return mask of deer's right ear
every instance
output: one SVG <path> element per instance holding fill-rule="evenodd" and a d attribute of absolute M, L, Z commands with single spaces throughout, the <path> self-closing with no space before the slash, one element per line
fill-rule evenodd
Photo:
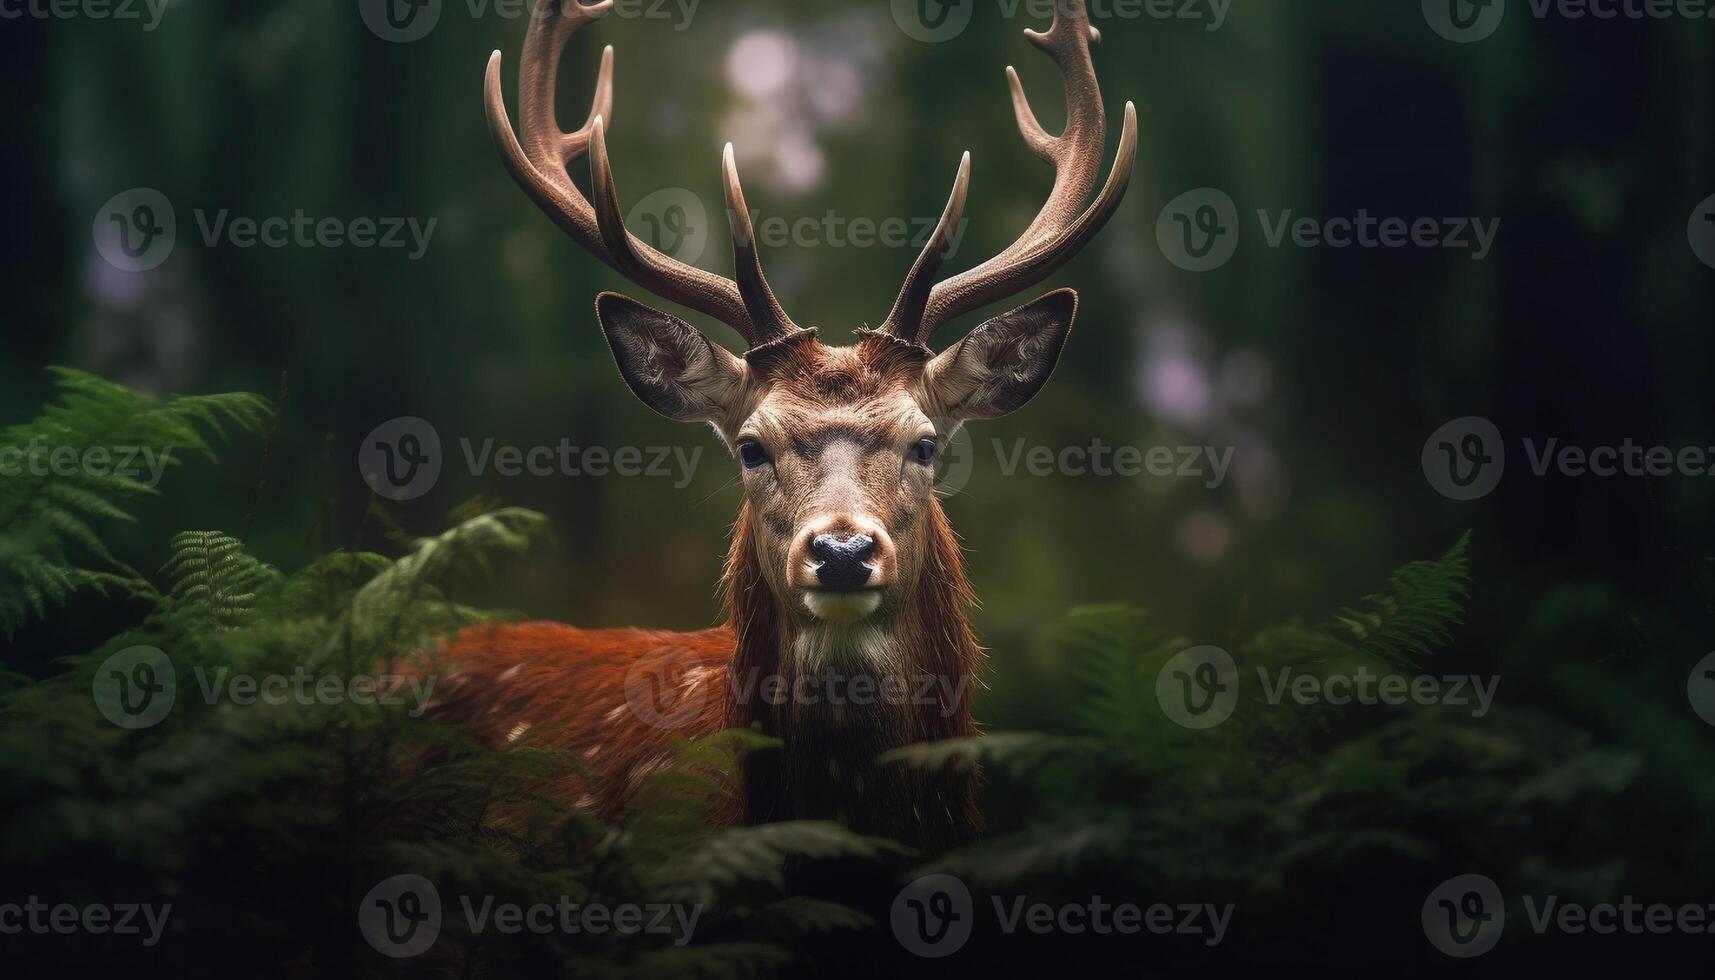
<path fill-rule="evenodd" d="M 933 358 L 926 367 L 923 384 L 927 402 L 933 414 L 960 421 L 997 418 L 1019 408 L 1035 396 L 1046 383 L 1057 364 L 1076 315 L 1078 296 L 1071 289 L 1060 289 L 981 324 L 957 344 Z"/>
<path fill-rule="evenodd" d="M 644 403 L 661 414 L 683 421 L 720 421 L 736 402 L 743 384 L 744 363 L 686 321 L 644 305 L 619 294 L 603 292 L 596 300 L 598 320 L 625 382 Z"/>

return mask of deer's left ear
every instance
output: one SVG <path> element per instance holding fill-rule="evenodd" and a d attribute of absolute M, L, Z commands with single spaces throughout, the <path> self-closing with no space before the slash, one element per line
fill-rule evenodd
<path fill-rule="evenodd" d="M 665 416 L 684 421 L 721 421 L 729 413 L 742 391 L 745 369 L 742 361 L 686 321 L 615 293 L 601 293 L 596 302 L 598 320 L 625 382 L 644 403 Z"/>
<path fill-rule="evenodd" d="M 933 414 L 959 420 L 997 418 L 1020 408 L 1040 391 L 1054 370 L 1072 327 L 1078 303 L 1077 293 L 1063 288 L 979 325 L 960 342 L 932 359 L 925 369 L 923 384 Z"/>

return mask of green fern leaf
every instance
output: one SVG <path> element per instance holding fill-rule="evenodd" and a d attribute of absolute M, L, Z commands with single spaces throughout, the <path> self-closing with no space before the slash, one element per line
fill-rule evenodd
<path fill-rule="evenodd" d="M 1462 622 L 1469 584 L 1468 550 L 1470 535 L 1468 531 L 1439 559 L 1409 563 L 1390 576 L 1386 591 L 1363 598 L 1360 609 L 1344 609 L 1335 614 L 1330 631 L 1350 637 L 1360 648 L 1397 666 L 1416 667 L 1416 661 L 1451 640 L 1453 627 Z"/>
<path fill-rule="evenodd" d="M 32 618 L 39 618 L 79 588 L 113 586 L 153 596 L 141 575 L 121 562 L 109 549 L 94 521 L 132 521 L 123 501 L 155 493 L 154 481 L 185 452 L 214 457 L 210 439 L 234 430 L 255 432 L 262 427 L 271 409 L 263 398 L 245 393 L 153 399 L 80 370 L 52 368 L 58 397 L 29 422 L 0 430 L 0 455 L 19 462 L 18 471 L 0 482 L 0 630 L 10 636 Z M 103 570 L 82 567 L 93 559 Z"/>

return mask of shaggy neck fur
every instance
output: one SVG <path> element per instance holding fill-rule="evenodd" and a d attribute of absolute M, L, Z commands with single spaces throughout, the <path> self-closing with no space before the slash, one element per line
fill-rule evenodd
<path fill-rule="evenodd" d="M 877 764 L 879 754 L 906 744 L 977 734 L 969 706 L 981 654 L 966 614 L 972 598 L 957 543 L 937 500 L 927 503 L 924 558 L 916 586 L 890 619 L 843 626 L 805 625 L 799 616 L 785 614 L 763 576 L 753 541 L 749 507 L 740 511 L 723 583 L 737 644 L 730 677 L 726 722 L 732 727 L 759 726 L 785 743 L 781 749 L 753 754 L 746 763 L 746 819 L 752 823 L 788 819 L 838 819 L 863 832 L 884 834 L 935 852 L 968 840 L 980 830 L 976 794 L 980 774 L 973 769 L 932 773 L 901 763 Z"/>

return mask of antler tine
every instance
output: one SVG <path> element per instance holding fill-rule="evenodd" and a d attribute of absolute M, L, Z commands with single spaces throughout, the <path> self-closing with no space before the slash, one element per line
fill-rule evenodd
<path fill-rule="evenodd" d="M 919 342 L 925 342 L 936 327 L 957 316 L 1009 296 L 1047 277 L 1077 253 L 1114 213 L 1127 188 L 1135 159 L 1136 121 L 1134 104 L 1126 102 L 1122 132 L 1114 166 L 1096 199 L 1085 206 L 1097 183 L 1105 140 L 1105 113 L 1089 47 L 1100 41 L 1100 32 L 1090 24 L 1084 0 L 1056 0 L 1054 18 L 1048 31 L 1025 30 L 1026 37 L 1050 56 L 1062 73 L 1066 87 L 1067 123 L 1060 136 L 1050 136 L 1036 119 L 1015 70 L 1009 65 L 1006 73 L 1020 133 L 1031 151 L 1054 166 L 1055 183 L 1041 210 L 1015 242 L 989 260 L 932 288 L 918 331 Z"/>
<path fill-rule="evenodd" d="M 510 173 L 527 195 L 581 247 L 650 292 L 733 326 L 753 346 L 772 337 L 772 327 L 761 328 L 753 320 L 736 282 L 664 255 L 625 229 L 604 141 L 605 121 L 611 118 L 613 93 L 613 49 L 605 48 L 590 113 L 585 125 L 573 133 L 561 132 L 554 111 L 559 58 L 574 31 L 609 12 L 614 0 L 585 4 L 577 0 L 536 0 L 526 33 L 520 75 L 520 133 L 515 133 L 501 89 L 501 53 L 492 53 L 485 77 L 485 109 L 491 134 Z M 572 182 L 567 167 L 587 153 L 591 156 L 592 175 L 599 211 Z"/>
<path fill-rule="evenodd" d="M 724 148 L 722 162 L 724 191 L 733 241 L 734 256 L 739 290 L 751 320 L 757 326 L 759 338 L 782 336 L 795 328 L 774 295 L 765 278 L 756 244 L 751 215 L 748 209 L 737 170 L 733 144 L 729 142 Z"/>
<path fill-rule="evenodd" d="M 938 271 L 948 257 L 963 216 L 969 185 L 971 155 L 968 151 L 963 154 L 950 197 L 935 231 L 910 271 L 893 308 L 879 331 L 921 344 L 926 338 L 919 333 L 923 318 Z"/>
<path fill-rule="evenodd" d="M 611 45 L 604 48 L 592 107 L 583 127 L 571 134 L 560 133 L 556 110 L 557 77 L 560 57 L 573 32 L 604 15 L 612 8 L 613 0 L 605 0 L 585 6 L 575 1 L 563 3 L 556 0 L 561 15 L 551 18 L 544 17 L 539 3 L 526 34 L 523 52 L 519 94 L 520 116 L 525 145 L 533 159 L 557 159 L 562 168 L 584 152 L 592 123 L 597 116 L 611 118 L 613 54 Z"/>

